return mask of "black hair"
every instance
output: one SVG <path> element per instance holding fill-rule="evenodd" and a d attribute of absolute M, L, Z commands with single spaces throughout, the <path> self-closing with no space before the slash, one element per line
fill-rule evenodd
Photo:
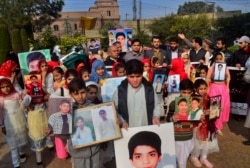
<path fill-rule="evenodd" d="M 116 73 L 120 68 L 125 68 L 125 65 L 122 63 L 120 63 L 116 65 L 115 69 Z"/>
<path fill-rule="evenodd" d="M 222 45 L 226 45 L 226 41 L 225 38 L 221 37 L 220 37 L 215 40 L 217 41 L 221 41 Z"/>
<path fill-rule="evenodd" d="M 91 91 L 89 90 L 93 88 L 97 90 L 98 92 L 98 86 L 94 84 L 91 84 L 87 86 L 86 88 L 87 92 Z"/>
<path fill-rule="evenodd" d="M 134 151 L 137 146 L 150 146 L 156 149 L 157 152 L 160 157 L 162 155 L 161 150 L 161 140 L 158 134 L 155 133 L 150 131 L 142 131 L 133 135 L 130 139 L 128 143 L 129 157 L 129 159 L 133 160 L 133 155 Z"/>
<path fill-rule="evenodd" d="M 186 98 L 182 98 L 178 100 L 177 105 L 178 105 L 182 102 L 183 102 L 187 103 L 187 99 Z"/>
<path fill-rule="evenodd" d="M 117 33 L 116 34 L 116 38 L 117 40 L 118 36 L 123 36 L 125 39 L 125 34 L 123 32 L 119 32 Z"/>
<path fill-rule="evenodd" d="M 30 78 L 31 80 L 34 76 L 37 80 L 39 78 L 35 75 L 30 75 L 29 79 Z"/>
<path fill-rule="evenodd" d="M 65 73 L 65 79 L 66 79 L 70 76 L 78 77 L 78 72 L 74 69 L 67 69 Z"/>
<path fill-rule="evenodd" d="M 75 61 L 74 64 L 74 65 L 76 69 L 78 65 L 82 63 L 85 65 L 85 61 L 81 59 L 79 59 Z"/>
<path fill-rule="evenodd" d="M 96 41 L 96 40 L 92 38 L 91 40 L 90 38 L 90 42 L 94 41 L 95 43 Z"/>
<path fill-rule="evenodd" d="M 201 70 L 205 70 L 206 74 L 208 72 L 208 68 L 207 65 L 200 65 L 198 69 L 201 71 Z"/>
<path fill-rule="evenodd" d="M 189 90 L 193 91 L 194 90 L 194 86 L 193 82 L 189 79 L 185 79 L 181 81 L 180 84 L 180 90 Z"/>
<path fill-rule="evenodd" d="M 84 118 L 82 116 L 78 116 L 75 121 L 76 121 L 75 123 L 77 124 L 77 121 L 81 120 L 83 122 L 84 122 Z"/>
<path fill-rule="evenodd" d="M 194 43 L 198 43 L 201 47 L 202 45 L 202 39 L 199 37 L 195 37 L 192 39 L 196 42 Z"/>
<path fill-rule="evenodd" d="M 90 70 L 86 67 L 84 67 L 80 69 L 79 73 L 80 77 L 79 75 L 80 79 L 85 72 L 91 73 L 90 72 Z"/>
<path fill-rule="evenodd" d="M 201 79 L 197 79 L 194 84 L 194 88 L 197 89 L 202 85 L 205 85 L 207 87 L 208 86 L 205 80 Z"/>
<path fill-rule="evenodd" d="M 69 92 L 70 93 L 78 93 L 78 91 L 82 89 L 86 90 L 86 86 L 84 80 L 83 80 L 80 78 L 76 77 L 73 79 L 72 80 L 69 84 L 68 86 Z"/>
<path fill-rule="evenodd" d="M 46 59 L 43 53 L 39 52 L 32 52 L 28 54 L 26 58 L 27 65 L 29 66 L 29 63 L 35 60 L 46 60 Z"/>
<path fill-rule="evenodd" d="M 155 78 L 158 79 L 160 79 L 158 78 L 162 79 L 162 75 L 159 75 Z"/>
<path fill-rule="evenodd" d="M 151 61 L 154 65 L 158 60 L 159 62 L 159 58 L 155 56 L 154 56 L 151 58 Z"/>
<path fill-rule="evenodd" d="M 136 42 L 138 42 L 141 46 L 141 41 L 138 39 L 134 39 L 133 41 L 132 39 L 131 45 L 132 45 Z"/>
<path fill-rule="evenodd" d="M 117 41 L 111 44 L 114 46 L 118 45 L 116 44 L 121 44 L 121 42 Z"/>
<path fill-rule="evenodd" d="M 143 74 L 143 70 L 144 66 L 142 62 L 136 59 L 131 59 L 133 60 L 129 60 L 126 64 L 125 66 L 126 72 L 127 75 L 136 74 Z"/>
<path fill-rule="evenodd" d="M 171 37 L 171 39 L 170 37 L 168 41 L 170 42 L 174 42 L 178 43 L 178 38 L 176 37 Z"/>
<path fill-rule="evenodd" d="M 223 67 L 223 65 L 222 64 L 218 64 L 218 67 Z"/>
<path fill-rule="evenodd" d="M 200 99 L 196 97 L 193 97 L 191 101 L 195 100 L 196 101 L 199 103 L 200 103 Z"/>
<path fill-rule="evenodd" d="M 106 111 L 103 109 L 102 108 L 99 112 L 99 114 L 104 113 L 106 114 Z"/>
<path fill-rule="evenodd" d="M 151 41 L 152 43 L 154 39 L 159 39 L 160 41 L 160 37 L 158 36 L 152 36 Z"/>
<path fill-rule="evenodd" d="M 53 69 L 53 73 L 54 71 L 63 75 L 64 75 L 64 72 L 62 68 L 60 67 L 56 67 Z"/>

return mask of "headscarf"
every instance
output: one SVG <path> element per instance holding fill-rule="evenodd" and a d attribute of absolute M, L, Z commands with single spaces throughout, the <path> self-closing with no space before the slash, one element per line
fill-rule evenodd
<path fill-rule="evenodd" d="M 184 80 L 182 79 L 187 79 L 188 77 L 184 69 L 184 61 L 180 58 L 176 58 L 172 59 L 172 67 L 169 73 L 169 75 L 174 75 L 179 74 L 180 76 L 180 81 Z"/>
<path fill-rule="evenodd" d="M 3 78 L 1 78 L 0 81 L 0 85 L 4 83 L 7 83 L 10 87 L 10 91 L 9 96 L 11 93 L 15 93 L 16 91 L 12 83 L 11 84 L 11 80 L 5 77 Z M 6 96 L 8 95 L 3 94 L 0 88 L 0 96 L 4 96 L 2 97 Z"/>
<path fill-rule="evenodd" d="M 153 78 L 153 72 L 152 74 L 153 71 L 151 66 L 151 62 L 150 59 L 144 58 L 140 60 L 144 65 L 147 64 L 148 64 L 150 68 L 148 72 L 145 72 L 142 74 L 147 73 L 147 78 L 146 76 L 147 81 L 151 82 Z"/>
<path fill-rule="evenodd" d="M 2 76 L 10 78 L 12 74 L 12 72 L 16 69 L 17 65 L 14 61 L 10 60 L 6 60 L 8 61 L 4 62 L 0 68 L 0 76 Z"/>
<path fill-rule="evenodd" d="M 112 77 L 118 77 L 117 74 L 116 68 L 118 65 L 122 65 L 122 63 L 120 62 L 116 62 L 113 64 L 112 71 Z M 125 68 L 125 67 L 124 66 L 124 68 Z"/>
<path fill-rule="evenodd" d="M 100 79 L 109 78 L 110 76 L 107 71 L 105 67 L 105 65 L 103 61 L 102 60 L 98 60 L 98 59 L 94 61 L 92 65 L 90 77 L 90 81 L 95 81 L 93 82 L 99 83 L 99 81 Z M 97 68 L 98 69 L 100 68 L 104 68 L 104 74 L 101 76 L 99 76 L 96 72 Z"/>

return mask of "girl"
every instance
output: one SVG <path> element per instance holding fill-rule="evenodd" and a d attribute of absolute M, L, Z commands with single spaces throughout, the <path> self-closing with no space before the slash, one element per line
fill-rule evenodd
<path fill-rule="evenodd" d="M 85 68 L 87 67 L 82 67 L 84 68 L 80 69 L 79 74 L 81 79 L 82 78 L 85 82 L 89 81 L 90 77 L 89 69 Z"/>
<path fill-rule="evenodd" d="M 200 65 L 199 68 L 199 77 L 195 78 L 197 79 L 195 80 L 200 79 L 206 80 L 208 69 L 209 68 L 205 65 Z"/>
<path fill-rule="evenodd" d="M 99 95 L 99 87 L 97 83 L 91 81 L 87 81 L 89 82 L 86 82 L 87 92 L 87 99 L 91 101 L 91 102 L 95 104 L 99 104 L 102 103 L 102 102 Z"/>
<path fill-rule="evenodd" d="M 158 57 L 154 56 L 151 58 L 151 66 L 152 68 L 156 68 L 160 67 L 160 62 Z"/>
<path fill-rule="evenodd" d="M 192 65 L 190 61 L 190 58 L 187 52 L 183 52 L 181 55 L 181 58 L 184 62 L 184 69 L 186 73 L 187 74 L 189 79 L 194 82 L 195 76 L 195 69 Z"/>
<path fill-rule="evenodd" d="M 122 77 L 126 75 L 125 69 L 125 65 L 123 63 L 117 62 L 114 64 L 113 63 L 112 72 L 112 77 Z"/>
<path fill-rule="evenodd" d="M 144 69 L 143 76 L 147 81 L 151 82 L 153 77 L 153 75 L 151 67 L 150 60 L 145 58 L 144 58 L 142 59 L 141 60 L 141 61 L 144 65 Z"/>
<path fill-rule="evenodd" d="M 90 81 L 93 81 L 99 84 L 101 81 L 99 80 L 102 80 L 106 78 L 109 78 L 110 76 L 107 71 L 105 67 L 105 65 L 103 61 L 101 60 L 95 60 L 92 65 L 92 67 L 90 77 Z"/>
<path fill-rule="evenodd" d="M 39 72 L 41 74 L 42 78 L 42 83 L 43 89 L 46 94 L 52 94 L 54 92 L 53 85 L 54 81 L 53 83 L 53 75 L 52 73 L 48 71 L 48 62 L 47 64 L 46 60 L 41 60 L 38 62 Z"/>
<path fill-rule="evenodd" d="M 60 67 L 55 67 L 52 72 L 53 76 L 54 84 L 53 82 L 53 87 L 55 91 L 59 88 L 62 87 L 64 87 L 65 83 L 64 77 L 62 76 L 64 76 L 64 72 L 62 68 Z"/>
<path fill-rule="evenodd" d="M 194 148 L 192 152 L 191 151 L 191 156 L 190 158 L 195 167 L 201 167 L 203 163 L 207 168 L 211 168 L 213 167 L 212 163 L 208 162 L 207 155 L 210 153 L 219 151 L 218 142 L 217 143 L 215 124 L 215 120 L 209 120 L 209 109 L 208 111 L 210 104 L 209 97 L 207 94 L 207 82 L 202 79 L 197 79 L 194 84 L 196 93 L 197 96 L 201 96 L 203 99 L 203 108 L 204 114 L 197 128 L 194 129 Z M 198 159 L 200 156 L 200 160 Z"/>
<path fill-rule="evenodd" d="M 209 95 L 210 97 L 218 95 L 221 95 L 221 106 L 222 108 L 220 117 L 216 120 L 215 124 L 217 129 L 217 133 L 220 135 L 223 135 L 222 131 L 221 131 L 223 127 L 223 124 L 229 120 L 230 108 L 229 86 L 230 78 L 230 74 L 228 69 L 226 68 L 225 76 L 224 81 L 213 81 L 214 75 L 215 75 L 214 70 L 214 64 L 209 68 L 206 80 L 209 87 Z M 219 52 L 215 54 L 215 63 L 224 63 L 224 54 L 221 52 Z"/>
<path fill-rule="evenodd" d="M 6 140 L 11 152 L 12 162 L 13 166 L 16 168 L 20 167 L 20 163 L 23 163 L 26 159 L 24 147 L 27 143 L 28 142 L 27 135 L 26 121 L 25 116 L 23 110 L 25 109 L 22 107 L 30 105 L 29 104 L 31 99 L 27 94 L 24 98 L 23 102 L 21 102 L 21 99 L 19 95 L 12 84 L 10 79 L 6 78 L 2 78 L 1 80 L 0 78 L 0 125 L 4 125 L 4 127 L 2 127 L 2 131 L 5 135 Z"/>

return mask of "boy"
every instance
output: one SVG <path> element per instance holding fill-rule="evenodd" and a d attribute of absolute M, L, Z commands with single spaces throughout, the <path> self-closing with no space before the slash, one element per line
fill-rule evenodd
<path fill-rule="evenodd" d="M 179 120 L 177 115 L 175 112 L 175 100 L 170 103 L 169 111 L 167 117 L 167 121 L 169 122 L 170 121 L 174 122 L 175 142 L 176 155 L 177 159 L 177 163 L 179 168 L 186 168 L 186 164 L 188 157 L 192 150 L 194 146 L 193 141 L 193 123 L 188 121 L 181 121 Z M 190 97 L 193 92 L 194 88 L 192 81 L 188 79 L 185 79 L 180 82 L 180 96 L 183 97 Z"/>
<path fill-rule="evenodd" d="M 148 131 L 142 131 L 137 133 L 131 137 L 128 143 L 129 154 L 129 158 L 132 165 L 136 168 L 145 168 L 143 167 L 152 168 L 156 168 L 158 163 L 160 162 L 162 157 L 161 148 L 161 141 L 160 137 L 156 133 Z"/>
<path fill-rule="evenodd" d="M 100 145 L 94 145 L 78 149 L 73 149 L 72 142 L 70 138 L 67 145 L 68 149 L 68 150 L 72 158 L 73 167 L 76 168 L 100 168 L 101 166 L 99 161 L 100 153 Z M 93 105 L 91 102 L 86 99 L 86 88 L 85 83 L 82 79 L 78 78 L 74 78 L 69 84 L 69 87 L 68 85 L 70 96 L 74 99 L 75 103 L 73 105 L 73 110 Z"/>

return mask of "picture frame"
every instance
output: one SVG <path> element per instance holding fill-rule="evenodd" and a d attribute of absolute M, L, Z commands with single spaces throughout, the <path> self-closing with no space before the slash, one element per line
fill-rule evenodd
<path fill-rule="evenodd" d="M 203 114 L 203 111 L 202 106 L 203 108 L 203 103 L 202 98 L 197 96 L 192 96 L 194 97 L 176 97 L 175 102 L 175 114 L 176 114 L 179 121 L 200 121 L 201 118 Z"/>
<path fill-rule="evenodd" d="M 117 115 L 114 103 L 112 102 L 107 102 L 105 103 L 104 103 L 75 110 L 73 113 L 72 126 L 72 133 L 71 137 L 73 148 L 80 148 L 93 145 L 112 140 L 117 139 L 121 137 L 120 127 L 119 126 L 116 122 Z"/>
<path fill-rule="evenodd" d="M 101 38 L 99 37 L 88 37 L 87 39 L 86 37 L 87 49 L 88 53 L 91 54 L 96 55 L 94 54 L 99 54 L 99 52 L 101 49 Z"/>
<path fill-rule="evenodd" d="M 171 93 L 179 93 L 180 78 L 180 75 L 176 74 L 177 75 L 169 75 L 168 78 L 168 92 Z"/>
<path fill-rule="evenodd" d="M 221 109 L 221 99 L 222 99 L 221 95 L 216 95 L 218 96 L 214 96 L 210 97 L 210 106 L 209 110 L 210 110 L 209 116 L 209 120 L 212 120 L 220 117 Z"/>
<path fill-rule="evenodd" d="M 156 94 L 161 94 L 162 90 L 162 87 L 164 83 L 165 79 L 165 74 L 161 73 L 155 73 L 153 77 L 153 87 Z"/>
<path fill-rule="evenodd" d="M 214 66 L 214 75 L 213 80 L 216 81 L 225 81 L 226 77 L 226 63 L 215 63 Z"/>
<path fill-rule="evenodd" d="M 144 148 L 144 151 L 138 151 L 136 146 L 144 147 L 150 146 L 150 152 L 153 148 L 155 158 L 154 161 L 150 161 L 152 167 L 163 168 L 175 168 L 176 166 L 175 142 L 174 137 L 174 131 L 173 124 L 169 123 L 165 123 L 160 126 L 154 125 L 138 127 L 132 127 L 127 130 L 121 129 L 123 137 L 119 139 L 114 141 L 115 153 L 116 163 L 116 167 L 123 168 L 140 167 L 134 162 L 134 158 L 129 156 L 132 155 L 136 157 L 137 152 L 141 154 L 141 153 L 148 152 L 147 149 L 149 148 Z M 161 155 L 157 152 L 161 149 Z M 137 162 L 141 160 L 138 158 Z M 164 136 L 167 134 L 169 136 Z M 160 138 L 160 143 L 159 141 Z"/>
<path fill-rule="evenodd" d="M 72 109 L 73 103 L 71 98 L 61 97 L 51 97 L 48 101 L 48 109 L 47 111 L 48 121 L 52 128 L 54 134 L 71 134 L 72 128 Z M 67 122 L 65 123 L 63 123 L 65 127 L 60 128 L 58 127 L 62 122 L 63 118 L 62 115 L 67 116 Z M 68 129 L 63 130 L 66 126 Z"/>

